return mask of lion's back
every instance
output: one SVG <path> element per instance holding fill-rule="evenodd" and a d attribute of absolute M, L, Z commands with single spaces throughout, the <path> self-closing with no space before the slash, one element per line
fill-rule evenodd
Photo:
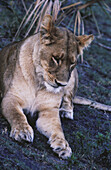
<path fill-rule="evenodd" d="M 19 53 L 19 49 L 21 44 L 20 42 L 16 42 L 16 43 L 11 44 L 3 48 L 0 52 L 0 96 L 3 96 L 4 95 L 4 91 L 9 90 L 7 89 L 6 88 L 7 87 L 8 89 L 8 86 L 9 88 L 12 81 L 14 72 L 16 66 L 17 58 L 17 54 Z M 4 86 L 6 85 L 6 87 Z"/>

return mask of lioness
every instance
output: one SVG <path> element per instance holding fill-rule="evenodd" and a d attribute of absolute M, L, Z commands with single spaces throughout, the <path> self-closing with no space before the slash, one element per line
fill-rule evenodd
<path fill-rule="evenodd" d="M 37 110 L 38 118 L 36 122 L 36 126 L 40 133 L 44 134 L 49 139 L 49 143 L 54 152 L 58 154 L 61 158 L 65 159 L 71 156 L 72 152 L 70 147 L 64 136 L 63 131 L 61 125 L 59 114 L 59 110 L 62 112 L 62 116 L 73 119 L 73 108 L 72 99 L 74 98 L 75 94 L 78 84 L 78 75 L 75 67 L 77 62 L 77 56 L 81 54 L 84 48 L 90 44 L 93 39 L 93 35 L 74 36 L 68 29 L 55 27 L 52 21 L 52 17 L 50 15 L 46 15 L 43 20 L 41 25 L 40 32 L 27 38 L 22 41 L 13 43 L 4 48 L 0 53 L 0 88 L 1 96 L 3 97 L 1 107 L 2 105 L 2 112 L 5 117 L 11 125 L 11 130 L 10 137 L 11 137 L 18 141 L 24 140 L 32 142 L 34 137 L 34 133 L 32 127 L 28 123 L 27 119 L 23 111 L 25 109 L 29 110 L 32 116 Z"/>

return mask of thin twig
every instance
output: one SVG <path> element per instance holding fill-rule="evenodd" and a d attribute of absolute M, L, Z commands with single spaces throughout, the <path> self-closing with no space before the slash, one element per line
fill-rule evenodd
<path fill-rule="evenodd" d="M 73 9 L 69 8 L 71 9 L 69 9 L 63 13 L 59 16 L 56 22 L 56 25 L 59 26 L 59 25 L 68 15 L 72 13 Z"/>
<path fill-rule="evenodd" d="M 61 8 L 61 10 L 64 10 L 78 5 L 82 3 L 83 2 L 79 2 L 72 4 Z"/>
<path fill-rule="evenodd" d="M 110 7 L 106 4 L 107 3 L 103 1 L 103 3 L 108 11 L 111 12 L 111 11 Z"/>
<path fill-rule="evenodd" d="M 86 8 L 90 6 L 94 3 L 98 3 L 97 2 L 102 0 L 92 0 L 86 3 L 87 4 L 82 5 L 77 8 L 79 10 Z"/>
<path fill-rule="evenodd" d="M 25 10 L 27 13 L 27 10 L 24 0 L 21 0 Z"/>
<path fill-rule="evenodd" d="M 55 0 L 53 4 L 53 8 L 52 15 L 53 13 L 52 17 L 53 15 L 53 21 L 55 22 L 57 20 L 57 16 L 60 10 L 60 8 L 61 4 L 59 0 Z"/>
<path fill-rule="evenodd" d="M 67 27 L 69 29 L 73 20 L 74 20 L 75 12 L 73 12 L 73 14 L 71 18 Z"/>
<path fill-rule="evenodd" d="M 97 38 L 99 37 L 96 38 L 99 39 L 106 41 L 111 42 L 111 39 L 109 38 L 108 38 L 104 37 L 106 38 L 102 37 Z"/>
<path fill-rule="evenodd" d="M 99 4 L 101 8 L 111 21 L 111 16 L 108 11 L 107 12 L 105 8 L 104 8 L 102 3 L 100 2 L 102 1 L 98 1 L 98 5 Z"/>
<path fill-rule="evenodd" d="M 52 15 L 51 14 L 53 4 L 52 0 L 50 0 L 49 4 L 47 8 L 46 14 Z"/>
<path fill-rule="evenodd" d="M 80 11 L 78 9 L 77 15 L 78 13 L 78 35 L 80 35 L 80 31 L 81 19 Z"/>
<path fill-rule="evenodd" d="M 37 33 L 40 27 L 41 22 L 43 18 L 45 15 L 48 5 L 48 0 L 44 1 L 44 4 L 40 12 L 39 20 L 38 21 L 37 26 L 35 30 L 35 33 Z"/>
<path fill-rule="evenodd" d="M 76 30 L 77 26 L 78 15 L 76 14 L 74 26 L 74 36 L 76 34 Z"/>
<path fill-rule="evenodd" d="M 61 25 L 61 26 L 66 27 L 66 24 L 62 22 Z M 72 32 L 73 32 L 73 28 L 69 27 L 68 29 Z"/>
<path fill-rule="evenodd" d="M 40 9 L 42 5 L 43 4 L 39 5 L 34 14 L 33 19 L 32 17 L 31 22 L 27 31 L 25 34 L 25 37 L 27 37 L 35 23 L 39 17 L 39 13 L 37 16 L 37 14 Z M 36 3 L 36 5 L 37 5 L 37 4 Z"/>
<path fill-rule="evenodd" d="M 13 39 L 14 42 L 17 37 L 18 37 L 23 26 L 23 24 L 25 21 L 30 11 L 31 10 L 34 3 L 32 3 L 26 13 L 25 16 L 24 16 L 22 21 L 16 33 L 14 38 Z"/>
<path fill-rule="evenodd" d="M 108 50 L 111 50 L 111 47 L 110 47 L 98 42 L 95 42 L 96 44 Z"/>
<path fill-rule="evenodd" d="M 31 20 L 31 18 L 34 14 L 38 7 L 46 1 L 44 0 L 40 2 L 38 0 L 38 4 L 37 2 L 34 8 L 29 15 L 24 24 L 23 27 L 25 27 L 27 23 Z"/>
<path fill-rule="evenodd" d="M 84 35 L 84 21 L 82 19 L 82 35 Z"/>

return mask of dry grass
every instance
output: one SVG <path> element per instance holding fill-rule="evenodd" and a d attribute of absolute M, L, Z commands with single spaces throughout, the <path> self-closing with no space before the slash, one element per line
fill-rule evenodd
<path fill-rule="evenodd" d="M 53 16 L 53 21 L 58 25 L 69 15 L 71 15 L 70 21 L 68 25 L 69 28 L 71 26 L 69 25 L 73 22 L 74 29 L 74 34 L 81 35 L 79 34 L 84 34 L 84 21 L 82 17 L 81 16 L 81 11 L 88 7 L 90 7 L 90 8 L 96 3 L 98 3 L 103 9 L 106 14 L 110 16 L 109 14 L 111 11 L 110 7 L 108 6 L 104 0 L 100 1 L 101 0 L 92 0 L 87 2 L 83 4 L 83 2 L 81 1 L 65 6 L 63 6 L 63 5 L 65 1 L 62 2 L 58 0 L 55 0 L 54 2 L 51 0 L 37 0 L 34 4 L 34 1 L 30 6 L 28 10 L 27 11 L 26 6 L 23 0 L 22 0 L 26 13 L 15 35 L 15 36 L 14 40 L 19 36 L 22 30 L 26 27 L 27 27 L 26 32 L 24 37 L 27 37 L 34 26 L 35 26 L 35 28 L 34 33 L 38 32 L 40 27 L 41 22 L 44 16 L 44 15 L 49 14 Z M 97 20 L 96 19 L 95 15 L 92 9 L 91 10 L 91 14 L 97 28 L 99 34 L 100 36 L 100 32 Z"/>
<path fill-rule="evenodd" d="M 20 34 L 23 29 L 26 29 L 24 37 L 27 37 L 31 31 L 33 29 L 34 29 L 34 33 L 37 33 L 39 30 L 41 22 L 46 14 L 48 14 L 52 15 L 53 19 L 53 21 L 58 27 L 66 18 L 67 20 L 67 16 L 70 16 L 70 20 L 68 25 L 67 28 L 69 29 L 71 25 L 73 25 L 73 29 L 74 35 L 83 35 L 85 31 L 84 28 L 84 17 L 81 16 L 81 11 L 89 7 L 91 12 L 90 17 L 92 17 L 95 23 L 98 33 L 99 36 L 101 36 L 100 30 L 98 24 L 98 22 L 95 16 L 95 14 L 92 7 L 96 4 L 98 4 L 109 17 L 110 18 L 111 18 L 109 14 L 111 11 L 110 7 L 108 6 L 104 0 L 91 0 L 85 3 L 84 3 L 81 1 L 68 5 L 64 6 L 65 2 L 67 2 L 67 1 L 53 0 L 37 0 L 34 4 L 34 1 L 30 6 L 28 10 L 27 11 L 26 6 L 23 0 L 22 1 L 23 5 L 26 12 L 25 16 L 24 16 L 22 21 L 17 31 L 13 40 L 15 41 Z M 81 62 L 83 62 L 83 56 L 81 56 Z"/>
<path fill-rule="evenodd" d="M 27 37 L 30 33 L 33 28 L 33 33 L 37 33 L 39 30 L 41 22 L 46 14 L 48 14 L 52 15 L 53 19 L 53 22 L 58 26 L 69 16 L 70 16 L 70 20 L 68 26 L 67 25 L 68 30 L 73 24 L 73 28 L 72 30 L 74 33 L 74 35 L 83 35 L 85 31 L 84 28 L 84 17 L 81 16 L 81 11 L 89 7 L 91 9 L 90 16 L 94 20 L 98 33 L 99 36 L 101 36 L 101 33 L 99 27 L 98 22 L 95 16 L 95 14 L 92 7 L 96 4 L 98 4 L 103 10 L 108 17 L 111 18 L 109 13 L 111 13 L 111 10 L 104 0 L 91 0 L 85 3 L 84 3 L 81 1 L 64 6 L 64 4 L 68 1 L 52 0 L 36 0 L 36 2 L 31 4 L 28 10 L 26 8 L 25 2 L 22 0 L 23 5 L 26 12 L 25 16 L 24 16 L 22 21 L 17 31 L 13 40 L 14 42 L 21 33 L 22 29 L 26 29 L 24 37 Z M 81 62 L 83 62 L 83 56 L 81 56 Z"/>

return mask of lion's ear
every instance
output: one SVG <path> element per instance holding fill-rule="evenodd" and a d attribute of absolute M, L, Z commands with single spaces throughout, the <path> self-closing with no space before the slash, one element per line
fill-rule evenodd
<path fill-rule="evenodd" d="M 52 16 L 48 15 L 44 15 L 46 16 L 43 18 L 42 24 L 41 22 L 40 32 L 40 36 L 41 42 L 45 44 L 49 44 L 53 42 L 52 32 L 53 32 L 54 25 L 52 20 Z"/>
<path fill-rule="evenodd" d="M 82 54 L 83 53 L 83 49 L 88 47 L 93 40 L 94 38 L 95 37 L 91 34 L 92 35 L 88 35 L 76 36 L 76 39 L 78 44 L 78 48 L 79 54 Z"/>

